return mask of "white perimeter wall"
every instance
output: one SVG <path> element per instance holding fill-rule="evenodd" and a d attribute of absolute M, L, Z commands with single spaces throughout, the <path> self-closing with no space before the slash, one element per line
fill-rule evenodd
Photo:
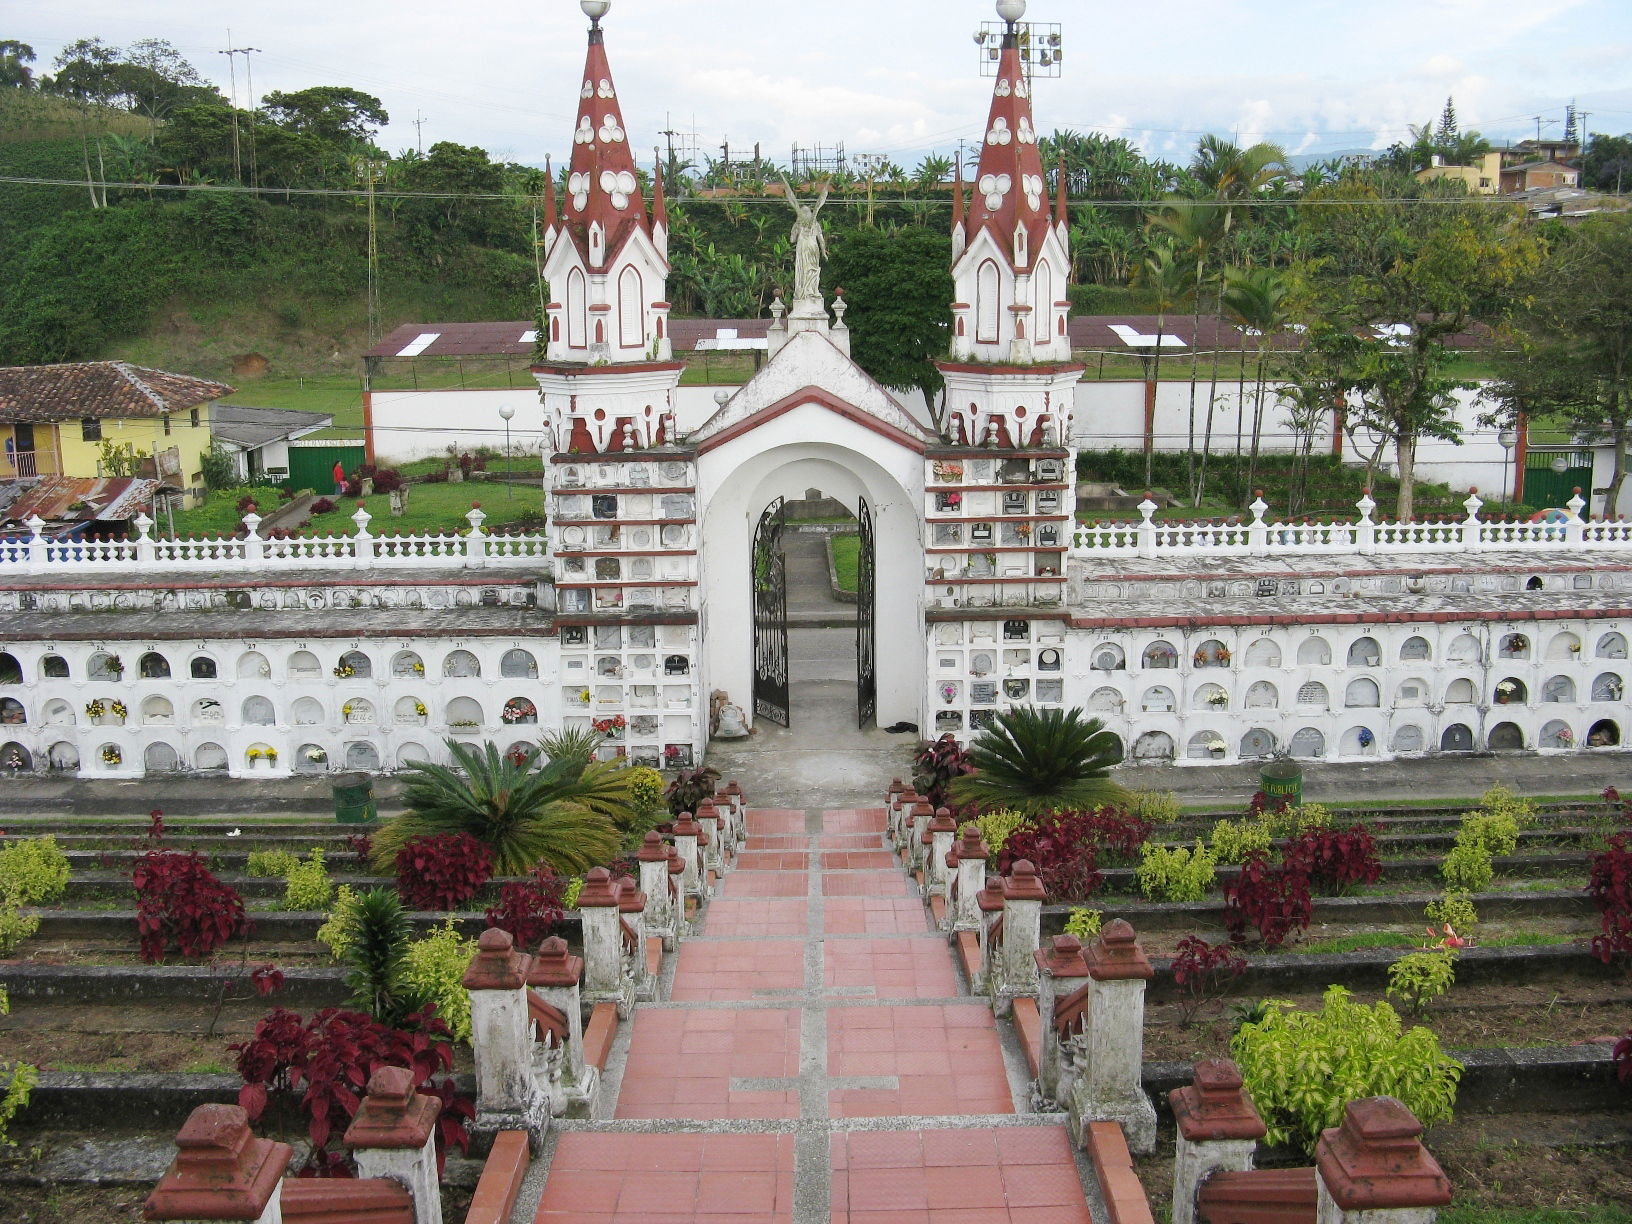
<path fill-rule="evenodd" d="M 510 441 L 515 454 L 541 453 L 544 445 L 543 411 L 537 386 L 497 390 L 373 391 L 371 397 L 375 461 L 385 465 L 445 454 L 451 444 L 464 452 L 483 445 L 502 450 L 505 440 L 504 422 L 498 409 L 510 405 L 516 412 L 510 423 Z"/>

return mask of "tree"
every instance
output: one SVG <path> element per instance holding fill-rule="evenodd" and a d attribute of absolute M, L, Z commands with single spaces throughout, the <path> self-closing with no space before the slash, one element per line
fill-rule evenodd
<path fill-rule="evenodd" d="M 1192 309 L 1191 358 L 1186 456 L 1187 490 L 1198 506 L 1201 490 L 1196 474 L 1196 400 L 1199 377 L 1199 323 L 1203 290 L 1206 282 L 1208 257 L 1223 235 L 1224 212 L 1217 204 L 1178 200 L 1150 218 L 1152 229 L 1162 233 L 1172 242 L 1175 253 L 1194 269 L 1188 279 Z"/>
<path fill-rule="evenodd" d="M 0 87 L 31 89 L 35 84 L 32 70 L 28 66 L 38 59 L 32 47 L 19 41 L 0 39 Z"/>
<path fill-rule="evenodd" d="M 1602 507 L 1605 517 L 1614 516 L 1627 475 L 1629 446 L 1632 442 L 1632 217 L 1625 214 L 1593 218 L 1559 233 L 1547 257 L 1523 286 L 1527 306 L 1515 322 L 1520 343 L 1497 385 L 1506 422 L 1523 413 L 1551 412 L 1562 416 L 1576 433 L 1611 444 L 1613 464 Z"/>
<path fill-rule="evenodd" d="M 398 851 L 412 836 L 467 832 L 493 850 L 493 872 L 499 875 L 526 875 L 542 862 L 560 873 L 580 873 L 608 860 L 620 847 L 614 816 L 628 811 L 627 769 L 615 762 L 584 762 L 570 755 L 539 767 L 540 751 L 535 748 L 515 759 L 490 742 L 478 747 L 448 740 L 453 767 L 418 761 L 408 768 L 402 799 L 409 809 L 380 829 L 373 841 L 374 864 L 389 869 Z"/>
<path fill-rule="evenodd" d="M 1582 186 L 1617 193 L 1632 185 L 1632 132 L 1619 136 L 1600 134 L 1591 136 L 1582 161 Z"/>
<path fill-rule="evenodd" d="M 1193 273 L 1188 261 L 1177 260 L 1172 242 L 1162 242 L 1154 245 L 1139 269 L 1138 283 L 1144 289 L 1157 316 L 1156 344 L 1150 360 L 1150 396 L 1153 405 L 1160 386 L 1159 378 L 1167 314 L 1194 292 Z M 1154 483 L 1154 438 L 1147 433 L 1144 444 L 1146 490 Z"/>
<path fill-rule="evenodd" d="M 848 307 L 853 359 L 878 382 L 897 389 L 918 388 L 932 405 L 944 382 L 933 362 L 948 351 L 951 323 L 949 304 L 953 297 L 950 238 L 945 234 L 917 228 L 895 231 L 856 229 L 834 239 L 831 257 L 823 270 L 824 289 L 831 294 L 841 288 Z"/>
<path fill-rule="evenodd" d="M 294 133 L 310 137 L 347 154 L 359 146 L 369 144 L 378 128 L 389 122 L 389 116 L 378 97 L 348 87 L 319 86 L 291 92 L 273 91 L 262 98 L 262 109 L 274 122 Z"/>
<path fill-rule="evenodd" d="M 1308 231 L 1315 256 L 1309 268 L 1314 312 L 1355 336 L 1349 374 L 1360 395 L 1354 422 L 1394 447 L 1400 483 L 1396 514 L 1403 521 L 1413 516 L 1416 449 L 1421 438 L 1455 440 L 1461 432 L 1454 418 L 1454 391 L 1466 385 L 1454 372 L 1455 356 L 1447 342 L 1477 318 L 1496 322 L 1504 312 L 1508 293 L 1536 267 L 1542 245 L 1517 209 L 1467 201 L 1461 184 L 1438 180 L 1424 184 L 1400 175 L 1358 174 L 1311 195 L 1299 221 Z"/>
<path fill-rule="evenodd" d="M 464 198 L 471 196 L 497 196 L 505 191 L 504 167 L 491 161 L 484 149 L 437 141 L 425 156 L 401 159 L 401 185 L 408 191 L 438 195 L 443 198 L 401 201 L 400 217 L 412 228 L 412 241 L 428 250 L 448 238 L 502 246 L 509 230 L 519 231 L 520 223 L 501 201 Z"/>
<path fill-rule="evenodd" d="M 1003 711 L 970 744 L 969 757 L 977 772 L 951 780 L 950 796 L 957 805 L 973 804 L 983 810 L 1010 809 L 1029 816 L 1053 811 L 1089 809 L 1125 800 L 1125 790 L 1109 778 L 1109 769 L 1123 759 L 1120 740 L 1097 719 L 1085 718 L 1080 707 L 1067 711 L 1020 705 Z"/>
<path fill-rule="evenodd" d="M 1288 302 L 1292 288 L 1284 273 L 1272 268 L 1241 269 L 1232 267 L 1225 270 L 1222 305 L 1236 323 L 1255 337 L 1257 361 L 1254 409 L 1246 489 L 1251 490 L 1255 481 L 1264 406 L 1266 362 L 1275 337 L 1290 321 Z"/>

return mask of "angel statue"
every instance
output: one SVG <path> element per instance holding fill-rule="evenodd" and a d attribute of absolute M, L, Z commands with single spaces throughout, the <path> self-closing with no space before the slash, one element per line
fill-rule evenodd
<path fill-rule="evenodd" d="M 796 219 L 790 236 L 795 249 L 795 269 L 794 300 L 821 300 L 820 277 L 822 258 L 828 254 L 825 237 L 817 215 L 825 204 L 829 193 L 829 182 L 823 179 L 820 195 L 814 206 L 801 202 L 784 175 L 782 179 L 788 201 L 795 211 Z"/>

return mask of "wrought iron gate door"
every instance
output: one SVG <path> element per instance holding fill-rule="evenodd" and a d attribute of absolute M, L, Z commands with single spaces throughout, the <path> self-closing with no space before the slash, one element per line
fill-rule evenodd
<path fill-rule="evenodd" d="M 857 588 L 857 647 L 856 652 L 858 677 L 857 698 L 858 727 L 864 728 L 876 719 L 875 622 L 875 548 L 873 516 L 868 503 L 863 496 L 858 507 L 859 542 Z"/>
<path fill-rule="evenodd" d="M 754 713 L 784 727 L 789 727 L 789 681 L 785 565 L 782 538 L 784 523 L 784 500 L 779 497 L 763 513 L 755 532 L 751 563 L 754 625 Z"/>

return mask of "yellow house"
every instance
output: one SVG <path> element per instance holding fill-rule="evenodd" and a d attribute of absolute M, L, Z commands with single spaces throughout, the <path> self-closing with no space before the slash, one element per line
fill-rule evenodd
<path fill-rule="evenodd" d="M 1482 155 L 1471 165 L 1455 165 L 1437 164 L 1417 172 L 1416 177 L 1419 181 L 1444 178 L 1458 179 L 1465 184 L 1469 195 L 1496 195 L 1501 190 L 1502 150 L 1492 150 Z"/>
<path fill-rule="evenodd" d="M 192 501 L 203 498 L 203 456 L 211 449 L 211 406 L 235 389 L 218 382 L 112 361 L 0 368 L 0 433 L 5 453 L 0 462 L 0 481 L 55 475 L 79 477 L 150 475 L 169 485 L 186 489 Z"/>

